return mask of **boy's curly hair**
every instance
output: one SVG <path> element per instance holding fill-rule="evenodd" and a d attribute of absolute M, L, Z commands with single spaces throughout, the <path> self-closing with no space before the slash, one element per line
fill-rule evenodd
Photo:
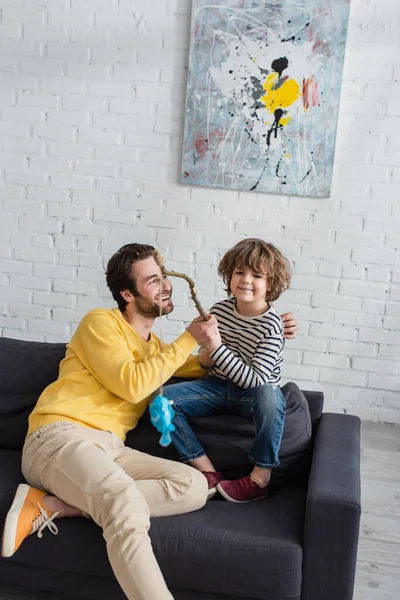
<path fill-rule="evenodd" d="M 232 295 L 230 284 L 233 272 L 237 268 L 242 269 L 247 267 L 252 270 L 266 275 L 269 289 L 266 294 L 266 300 L 270 302 L 277 300 L 281 295 L 290 285 L 290 266 L 289 262 L 277 248 L 272 244 L 257 238 L 248 238 L 238 242 L 234 247 L 227 251 L 221 260 L 218 266 L 218 273 L 224 281 L 228 295 Z"/>

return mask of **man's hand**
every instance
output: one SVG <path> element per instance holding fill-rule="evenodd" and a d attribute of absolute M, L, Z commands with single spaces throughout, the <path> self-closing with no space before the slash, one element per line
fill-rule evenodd
<path fill-rule="evenodd" d="M 221 344 L 221 340 L 219 332 L 217 319 L 212 314 L 207 322 L 200 316 L 193 320 L 191 324 L 186 328 L 194 338 L 198 344 L 202 346 L 210 353 Z"/>
<path fill-rule="evenodd" d="M 294 339 L 298 330 L 298 322 L 294 317 L 293 313 L 286 313 L 281 315 L 283 323 L 284 329 L 284 335 L 285 339 Z"/>

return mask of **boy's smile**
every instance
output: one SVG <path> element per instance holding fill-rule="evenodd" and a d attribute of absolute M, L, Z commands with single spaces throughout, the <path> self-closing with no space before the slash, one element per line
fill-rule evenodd
<path fill-rule="evenodd" d="M 237 268 L 233 271 L 230 283 L 230 287 L 232 294 L 236 297 L 237 303 L 237 311 L 245 316 L 252 316 L 258 314 L 262 314 L 268 307 L 268 303 L 266 300 L 266 294 L 268 290 L 268 284 L 266 274 L 255 271 L 247 267 L 243 268 Z"/>

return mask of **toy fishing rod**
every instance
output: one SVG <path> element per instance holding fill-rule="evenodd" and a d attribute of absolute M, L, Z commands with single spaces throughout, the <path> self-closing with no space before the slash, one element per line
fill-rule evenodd
<path fill-rule="evenodd" d="M 174 271 L 169 271 L 163 269 L 164 274 L 170 277 L 175 277 L 184 279 L 188 284 L 190 289 L 191 297 L 199 313 L 205 321 L 209 320 L 209 316 L 202 306 L 198 298 L 197 294 L 197 290 L 194 281 L 186 274 Z"/>
<path fill-rule="evenodd" d="M 173 402 L 163 395 L 163 387 L 161 383 L 160 392 L 151 403 L 149 407 L 151 421 L 154 426 L 161 435 L 159 442 L 164 447 L 168 446 L 171 442 L 170 432 L 176 430 L 173 423 L 174 411 L 172 406 Z M 195 284 L 192 278 L 183 273 L 173 271 L 169 271 L 162 267 L 163 274 L 169 277 L 175 277 L 183 279 L 188 283 L 190 290 L 191 297 L 199 313 L 205 321 L 209 320 L 209 316 L 202 306 L 198 298 Z M 161 304 L 160 306 L 160 317 L 161 315 Z M 162 373 L 161 375 L 161 381 L 162 383 Z"/>

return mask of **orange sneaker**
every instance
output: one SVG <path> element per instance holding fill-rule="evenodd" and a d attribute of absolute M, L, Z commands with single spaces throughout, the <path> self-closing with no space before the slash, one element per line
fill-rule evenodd
<path fill-rule="evenodd" d="M 46 492 L 33 488 L 26 484 L 19 484 L 14 500 L 5 520 L 2 542 L 2 548 L 1 553 L 3 557 L 10 557 L 15 553 L 26 537 L 37 531 L 38 538 L 42 538 L 42 532 L 46 527 L 54 534 L 58 534 L 58 529 L 53 520 L 63 511 L 51 511 L 44 508 L 43 499 L 46 494 Z"/>

